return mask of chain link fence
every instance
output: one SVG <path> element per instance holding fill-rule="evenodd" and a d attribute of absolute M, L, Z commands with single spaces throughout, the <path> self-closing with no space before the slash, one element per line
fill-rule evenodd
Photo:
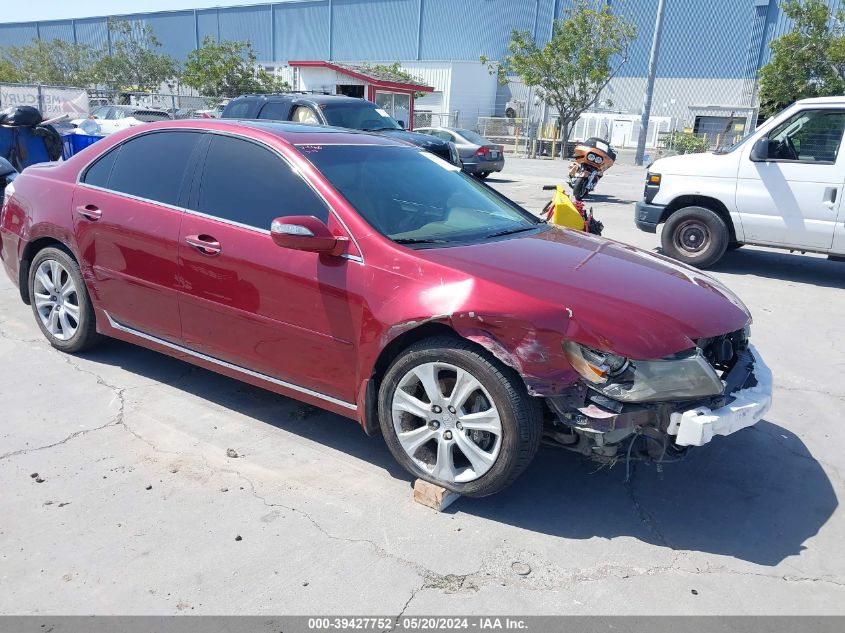
<path fill-rule="evenodd" d="M 414 111 L 413 120 L 414 129 L 428 127 L 458 127 L 458 112 L 450 112 L 442 113 L 423 111 Z"/>
<path fill-rule="evenodd" d="M 494 143 L 502 145 L 504 154 L 527 156 L 530 150 L 530 143 L 534 130 L 529 125 L 528 119 L 524 118 L 492 117 L 478 117 L 477 132 Z"/>

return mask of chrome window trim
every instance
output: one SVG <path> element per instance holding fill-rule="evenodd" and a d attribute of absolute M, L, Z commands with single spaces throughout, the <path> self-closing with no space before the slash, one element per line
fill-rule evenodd
<path fill-rule="evenodd" d="M 304 181 L 325 205 L 328 210 L 342 226 L 354 244 L 360 255 L 344 254 L 340 257 L 356 263 L 364 264 L 363 251 L 357 241 L 356 237 L 330 203 L 297 168 L 281 152 L 261 141 L 242 134 L 235 133 L 228 130 L 216 130 L 209 128 L 199 128 L 184 126 L 170 126 L 166 128 L 145 131 L 132 135 L 109 149 L 106 154 L 117 150 L 123 145 L 132 140 L 145 135 L 164 132 L 169 130 L 216 134 L 229 136 L 254 143 L 270 151 L 279 157 L 291 170 L 295 174 Z M 77 173 L 76 185 L 98 190 L 141 202 L 153 204 L 212 220 L 264 234 L 270 235 L 270 229 L 263 229 L 190 209 L 169 204 L 154 200 L 85 183 L 81 179 L 88 169 L 105 154 L 101 154 L 90 161 Z M 289 143 L 293 148 L 298 150 L 297 146 Z"/>
<path fill-rule="evenodd" d="M 323 400 L 352 411 L 357 411 L 357 405 L 329 396 L 325 394 L 248 369 L 171 342 L 124 325 L 115 320 L 109 313 L 104 313 L 111 327 L 117 330 L 177 351 L 193 357 L 276 385 L 290 390 Z"/>

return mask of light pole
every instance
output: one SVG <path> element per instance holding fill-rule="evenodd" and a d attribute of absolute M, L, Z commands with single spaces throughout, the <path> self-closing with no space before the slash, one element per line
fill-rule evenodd
<path fill-rule="evenodd" d="M 640 123 L 636 154 L 635 157 L 635 164 L 641 166 L 643 162 L 647 132 L 652 102 L 657 63 L 662 32 L 665 4 L 665 0 L 658 0 L 655 25 L 649 61 L 647 83 L 644 97 L 642 115 Z"/>

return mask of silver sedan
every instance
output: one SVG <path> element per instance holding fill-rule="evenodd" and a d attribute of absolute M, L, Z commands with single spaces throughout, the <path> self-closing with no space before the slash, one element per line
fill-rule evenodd
<path fill-rule="evenodd" d="M 503 147 L 490 141 L 477 133 L 466 129 L 441 127 L 414 128 L 415 132 L 432 135 L 455 144 L 462 162 L 464 171 L 483 179 L 492 173 L 502 171 L 504 167 L 504 158 Z"/>

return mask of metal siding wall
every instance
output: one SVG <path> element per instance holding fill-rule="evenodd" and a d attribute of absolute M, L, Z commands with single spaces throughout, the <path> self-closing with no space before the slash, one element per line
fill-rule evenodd
<path fill-rule="evenodd" d="M 764 65 L 770 61 L 771 55 L 770 42 L 775 39 L 790 32 L 792 26 L 792 22 L 782 11 L 777 0 L 771 0 L 768 9 L 768 14 L 765 29 L 765 45 L 760 66 Z M 835 17 L 836 11 L 845 10 L 845 3 L 841 0 L 827 0 L 826 4 L 830 7 L 832 13 Z"/>
<path fill-rule="evenodd" d="M 201 46 L 205 37 L 210 37 L 215 40 L 218 38 L 218 18 L 216 9 L 210 9 L 206 10 L 199 10 L 196 12 L 197 16 L 197 28 L 199 35 L 199 41 Z"/>
<path fill-rule="evenodd" d="M 143 19 L 153 30 L 163 46 L 158 50 L 173 57 L 178 61 L 184 60 L 188 53 L 195 49 L 195 24 L 193 11 L 186 11 L 163 14 L 147 14 Z"/>
<path fill-rule="evenodd" d="M 275 39 L 276 59 L 269 61 L 286 62 L 292 59 L 320 60 L 329 58 L 330 33 L 329 28 L 329 0 L 317 0 L 313 2 L 298 2 L 280 3 L 275 5 Z"/>
<path fill-rule="evenodd" d="M 5 24 L 0 24 L 0 47 L 15 47 L 28 45 L 37 35 L 37 30 L 34 23 L 9 23 Z"/>
<path fill-rule="evenodd" d="M 96 49 L 108 49 L 108 30 L 106 18 L 85 18 L 76 20 L 77 41 L 88 45 Z"/>
<path fill-rule="evenodd" d="M 270 5 L 260 5 L 252 7 L 219 8 L 220 36 L 222 40 L 249 41 L 252 45 L 258 60 L 272 60 L 272 44 L 270 10 Z"/>
<path fill-rule="evenodd" d="M 332 0 L 333 13 L 332 20 L 333 25 L 332 42 L 333 60 L 350 60 L 373 61 L 386 59 L 397 60 L 414 60 L 417 55 L 417 36 L 418 0 Z"/>
<path fill-rule="evenodd" d="M 48 42 L 55 40 L 62 40 L 73 43 L 74 39 L 72 23 L 67 19 L 62 21 L 39 22 L 39 30 L 41 39 Z"/>
<path fill-rule="evenodd" d="M 451 60 L 478 61 L 480 54 L 493 59 L 501 59 L 506 53 L 512 29 L 532 32 L 536 12 L 542 0 L 529 1 L 495 0 L 423 0 L 421 48 L 420 57 L 427 60 Z"/>

